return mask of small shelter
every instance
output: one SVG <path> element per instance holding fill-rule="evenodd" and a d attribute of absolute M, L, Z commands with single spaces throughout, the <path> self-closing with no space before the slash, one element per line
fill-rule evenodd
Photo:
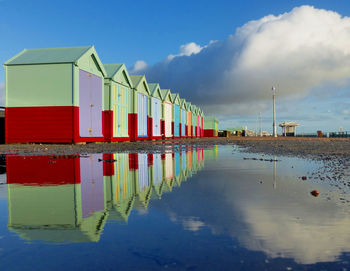
<path fill-rule="evenodd" d="M 198 137 L 199 139 L 200 135 L 200 128 L 201 122 L 200 109 L 198 106 L 196 109 L 196 117 L 197 121 L 196 126 L 196 137 Z"/>
<path fill-rule="evenodd" d="M 201 108 L 199 112 L 200 118 L 200 137 L 203 137 L 204 135 L 204 131 L 203 127 L 204 123 L 204 114 L 202 109 Z"/>
<path fill-rule="evenodd" d="M 152 83 L 148 84 L 150 91 L 151 95 L 150 102 L 151 112 L 150 117 L 151 117 L 150 121 L 151 133 L 150 132 L 151 139 L 160 139 L 162 138 L 161 129 L 161 113 L 162 101 L 162 97 L 159 85 L 158 83 Z"/>
<path fill-rule="evenodd" d="M 187 113 L 187 137 L 192 137 L 192 120 L 191 103 L 189 102 L 186 103 Z"/>
<path fill-rule="evenodd" d="M 174 93 L 171 94 L 173 105 L 173 113 L 172 111 L 173 119 L 172 125 L 173 127 L 173 137 L 176 138 L 180 138 L 181 131 L 180 120 L 180 107 L 181 103 L 179 95 L 180 94 Z"/>
<path fill-rule="evenodd" d="M 103 116 L 104 133 L 106 141 L 130 141 L 129 127 L 130 100 L 132 96 L 132 89 L 133 87 L 131 79 L 124 64 L 103 64 L 107 74 L 104 80 L 105 82 L 104 89 L 105 87 L 105 98 Z"/>
<path fill-rule="evenodd" d="M 192 132 L 192 137 L 196 137 L 196 133 L 197 119 L 197 107 L 195 105 L 191 105 L 192 122 L 192 127 L 191 134 Z"/>
<path fill-rule="evenodd" d="M 150 91 L 146 79 L 144 75 L 132 75 L 130 76 L 133 86 L 132 112 L 130 114 L 130 123 L 129 121 L 130 126 L 131 140 L 133 141 L 150 139 L 149 118 L 150 118 L 149 101 Z"/>
<path fill-rule="evenodd" d="M 104 79 L 106 72 L 93 46 L 86 47 L 53 48 L 43 49 L 26 49 L 4 63 L 5 71 L 5 109 L 6 119 L 5 123 L 6 143 L 44 142 L 51 143 L 68 143 L 104 141 L 102 118 L 104 105 L 103 92 Z"/>
<path fill-rule="evenodd" d="M 187 113 L 186 115 L 187 107 L 186 100 L 184 99 L 180 99 L 180 112 L 181 110 L 180 119 L 180 137 L 186 137 L 187 125 Z"/>
<path fill-rule="evenodd" d="M 204 119 L 204 137 L 217 137 L 218 135 L 218 120 L 216 117 L 210 116 L 206 116 Z"/>
<path fill-rule="evenodd" d="M 172 128 L 172 109 L 173 105 L 171 95 L 171 93 L 169 89 L 161 89 L 162 99 L 162 124 L 163 122 L 162 128 L 163 128 L 162 132 L 163 138 L 171 138 L 173 137 Z"/>
<path fill-rule="evenodd" d="M 284 122 L 278 125 L 282 128 L 282 135 L 285 136 L 296 136 L 296 127 L 300 125 L 299 124 L 295 122 Z"/>

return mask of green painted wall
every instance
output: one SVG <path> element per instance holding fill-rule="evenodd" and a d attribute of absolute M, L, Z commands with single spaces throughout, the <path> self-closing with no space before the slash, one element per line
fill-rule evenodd
<path fill-rule="evenodd" d="M 29 65 L 9 66 L 5 66 L 6 76 L 5 103 L 5 107 L 16 107 L 39 106 L 72 106 L 72 64 L 48 64 L 46 65 Z"/>

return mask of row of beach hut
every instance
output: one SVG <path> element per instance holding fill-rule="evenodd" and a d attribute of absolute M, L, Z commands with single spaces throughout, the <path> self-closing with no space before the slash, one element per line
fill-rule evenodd
<path fill-rule="evenodd" d="M 51 156 L 15 156 L 11 155 L 6 157 L 9 220 L 8 227 L 25 239 L 58 242 L 97 242 L 107 220 L 112 221 L 127 221 L 132 209 L 147 210 L 150 201 L 161 199 L 163 194 L 171 192 L 194 175 L 203 168 L 205 155 L 212 159 L 215 149 L 205 149 L 197 147 L 188 147 L 178 152 L 171 151 L 164 154 L 156 153 L 147 154 L 138 153 L 91 154 L 88 159 L 77 155 L 69 157 Z M 102 158 L 115 159 L 114 163 L 104 161 L 100 162 Z"/>
<path fill-rule="evenodd" d="M 169 89 L 162 89 L 158 83 L 148 83 L 144 75 L 129 75 L 124 64 L 102 64 L 94 47 L 51 48 L 47 49 L 26 49 L 4 63 L 5 71 L 5 139 L 7 143 L 43 142 L 56 143 L 102 142 L 147 140 L 177 138 L 188 138 L 208 136 L 216 136 L 214 131 L 205 131 L 205 121 L 207 127 L 215 127 L 215 123 L 209 117 L 207 122 L 202 109 L 181 97 Z"/>

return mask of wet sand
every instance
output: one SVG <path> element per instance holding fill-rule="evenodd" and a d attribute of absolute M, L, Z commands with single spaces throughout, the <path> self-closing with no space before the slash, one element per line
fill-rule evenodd
<path fill-rule="evenodd" d="M 199 144 L 203 146 L 222 145 L 237 145 L 245 148 L 246 151 L 258 153 L 263 153 L 275 155 L 290 156 L 295 156 L 309 158 L 328 159 L 335 156 L 345 158 L 350 157 L 350 139 L 334 138 L 336 139 L 324 138 L 287 138 L 281 137 L 277 138 L 263 137 L 232 137 L 228 138 L 173 139 L 158 141 L 128 142 L 104 143 L 72 144 L 8 144 L 0 145 L 0 154 L 19 154 L 23 155 L 30 154 L 44 155 L 51 154 L 71 154 L 124 152 L 144 152 L 163 151 L 169 148 L 176 148 L 180 145 L 184 145 Z"/>

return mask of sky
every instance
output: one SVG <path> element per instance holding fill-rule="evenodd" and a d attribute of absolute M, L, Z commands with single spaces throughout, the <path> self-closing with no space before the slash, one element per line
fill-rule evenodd
<path fill-rule="evenodd" d="M 294 121 L 299 123 L 298 132 L 313 133 L 320 129 L 326 132 L 339 131 L 341 126 L 345 132 L 350 130 L 350 3 L 344 0 L 290 1 L 255 0 L 239 1 L 176 0 L 128 1 L 86 1 L 0 0 L 0 63 L 4 62 L 26 48 L 64 47 L 94 45 L 103 63 L 125 63 L 131 74 L 145 74 L 148 82 L 159 82 L 161 87 L 169 89 L 204 109 L 205 115 L 216 115 L 219 119 L 221 128 L 245 126 L 252 130 L 257 129 L 259 112 L 261 113 L 263 129 L 272 132 L 271 87 L 275 85 L 277 92 L 277 122 Z M 3 105 L 4 79 L 4 70 L 0 69 L 0 96 Z"/>

